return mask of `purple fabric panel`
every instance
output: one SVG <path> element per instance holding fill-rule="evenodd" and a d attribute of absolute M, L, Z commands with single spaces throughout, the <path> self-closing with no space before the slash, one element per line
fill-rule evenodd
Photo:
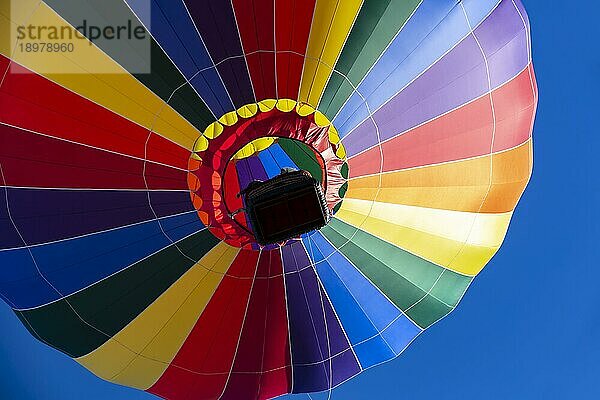
<path fill-rule="evenodd" d="M 361 372 L 360 367 L 353 352 L 349 348 L 348 350 L 340 354 L 333 358 L 332 363 L 332 370 L 333 374 L 332 382 L 332 386 L 335 386 L 356 375 Z"/>
<path fill-rule="evenodd" d="M 240 39 L 233 9 L 230 1 L 216 0 L 199 1 L 195 0 L 185 0 L 189 12 L 205 44 L 235 106 L 239 107 L 255 101 L 253 90 Z"/>
<path fill-rule="evenodd" d="M 310 263 L 301 243 L 295 242 L 285 246 L 282 250 L 284 266 L 284 270 L 295 270 L 300 272 L 286 275 L 287 295 L 293 358 L 293 364 L 317 363 L 327 357 L 327 340 L 319 292 L 319 285 L 313 269 L 306 266 Z"/>
<path fill-rule="evenodd" d="M 21 247 L 25 244 L 19 235 L 19 232 L 15 228 L 9 214 L 9 211 L 6 205 L 7 189 L 6 187 L 0 187 L 0 248 L 7 249 L 5 248 Z"/>
<path fill-rule="evenodd" d="M 346 352 L 351 354 L 350 346 L 335 315 L 331 305 L 324 293 L 304 248 L 300 241 L 290 241 L 282 250 L 283 265 L 284 265 L 291 344 L 294 380 L 294 392 L 326 390 L 331 380 L 329 376 L 330 367 L 340 370 L 332 376 L 345 376 L 359 369 L 356 359 L 345 356 Z M 329 356 L 331 350 L 331 354 L 342 353 L 334 358 L 333 365 L 329 365 Z"/>
<path fill-rule="evenodd" d="M 263 181 L 268 180 L 268 176 L 262 163 L 257 156 L 252 156 L 250 157 L 235 161 L 235 166 L 237 171 L 240 188 L 241 191 L 246 188 L 251 181 L 255 180 L 259 180 Z"/>
<path fill-rule="evenodd" d="M 44 243 L 88 234 L 156 219 L 154 213 L 161 217 L 193 211 L 189 193 L 184 191 L 158 191 L 154 192 L 136 191 L 88 190 L 71 190 L 10 188 L 8 192 L 11 215 L 26 243 L 30 245 Z M 4 204 L 0 206 L 0 248 L 23 246 L 23 242 L 15 231 Z M 1 190 L 0 195 L 4 197 L 6 188 Z M 147 197 L 150 196 L 152 209 Z"/>
<path fill-rule="evenodd" d="M 186 191 L 176 192 L 150 191 L 149 194 L 153 211 L 160 217 L 171 215 L 194 210 L 193 204 L 191 203 L 190 194 Z"/>
<path fill-rule="evenodd" d="M 479 27 L 474 31 L 487 57 L 490 71 L 491 84 L 492 88 L 498 87 L 513 77 L 520 71 L 525 68 L 529 60 L 526 31 L 521 17 L 511 1 L 505 1 L 500 4 L 492 15 Z"/>
<path fill-rule="evenodd" d="M 254 180 L 254 178 L 252 175 L 252 171 L 249 167 L 247 159 L 243 159 L 235 161 L 235 166 L 237 173 L 238 180 L 240 191 L 246 189 L 250 182 Z M 246 224 L 249 229 L 252 230 L 252 226 L 249 219 L 244 213 L 245 216 Z M 251 247 L 255 250 L 258 250 L 258 245 L 254 243 Z M 245 202 L 244 205 L 245 208 Z"/>
<path fill-rule="evenodd" d="M 268 175 L 259 157 L 255 155 L 246 158 L 247 164 L 253 178 L 258 180 L 265 181 L 269 179 Z"/>
<path fill-rule="evenodd" d="M 530 22 L 526 11 L 523 5 L 521 0 L 514 0 L 514 4 L 515 4 L 520 14 L 520 17 L 522 17 L 528 29 L 530 28 Z"/>
<path fill-rule="evenodd" d="M 245 159 L 235 161 L 235 166 L 237 173 L 239 185 L 240 190 L 244 190 L 253 179 L 251 175 L 251 172 Z"/>
<path fill-rule="evenodd" d="M 255 180 L 259 180 L 263 181 L 268 180 L 268 175 L 263 165 L 258 156 L 253 156 L 236 161 L 236 166 L 238 173 L 238 178 L 241 191 L 246 188 L 251 181 Z M 273 249 L 277 247 L 276 245 L 268 245 L 264 248 L 267 250 Z M 252 229 L 251 221 L 247 218 L 246 219 L 247 226 Z M 258 250 L 260 245 L 254 243 L 252 246 L 253 249 Z"/>

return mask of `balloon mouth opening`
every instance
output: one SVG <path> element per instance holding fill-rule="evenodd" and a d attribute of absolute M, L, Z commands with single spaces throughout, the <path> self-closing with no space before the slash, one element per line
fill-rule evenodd
<path fill-rule="evenodd" d="M 332 213 L 325 199 L 327 188 L 326 162 L 319 152 L 297 139 L 271 136 L 256 139 L 243 147 L 229 160 L 225 170 L 225 177 L 236 177 L 223 182 L 223 193 L 228 214 L 243 229 L 252 234 L 259 245 L 271 245 L 298 238 L 304 233 L 321 228 L 328 223 Z"/>
<path fill-rule="evenodd" d="M 344 148 L 333 125 L 319 112 L 307 105 L 290 100 L 266 100 L 255 104 L 251 104 L 225 115 L 209 126 L 197 140 L 189 159 L 188 170 L 188 184 L 191 200 L 202 222 L 214 236 L 235 247 L 259 249 L 263 247 L 265 240 L 258 240 L 244 208 L 246 199 L 239 195 L 253 181 L 268 181 L 274 179 L 285 168 L 307 171 L 322 188 L 323 206 L 328 216 L 333 215 L 340 207 L 347 188 L 348 170 Z M 274 248 L 299 235 L 297 235 L 266 246 Z"/>

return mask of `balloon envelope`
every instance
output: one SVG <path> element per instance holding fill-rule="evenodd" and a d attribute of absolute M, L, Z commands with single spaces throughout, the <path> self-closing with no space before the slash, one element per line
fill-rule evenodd
<path fill-rule="evenodd" d="M 532 130 L 537 102 L 537 89 L 532 65 L 528 19 L 520 0 L 236 0 L 230 1 L 152 0 L 49 0 L 0 1 L 3 31 L 0 51 L 0 293 L 34 337 L 68 355 L 100 377 L 171 399 L 268 399 L 284 394 L 327 391 L 366 369 L 397 357 L 418 335 L 455 309 L 473 279 L 499 249 L 532 169 Z M 332 219 L 326 227 L 275 245 L 258 246 L 244 213 L 232 213 L 245 205 L 236 195 L 253 180 L 268 180 L 287 167 L 306 170 L 322 183 Z M 51 48 L 40 49 L 40 32 L 18 27 L 60 27 Z"/>

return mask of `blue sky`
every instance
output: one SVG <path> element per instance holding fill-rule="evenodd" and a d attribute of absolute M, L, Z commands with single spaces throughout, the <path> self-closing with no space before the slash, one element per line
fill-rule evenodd
<path fill-rule="evenodd" d="M 396 360 L 365 372 L 333 392 L 332 399 L 542 399 L 599 398 L 600 350 L 597 340 L 600 336 L 600 270 L 594 261 L 599 257 L 600 219 L 597 209 L 600 202 L 598 147 L 600 143 L 597 125 L 591 121 L 598 113 L 600 63 L 597 48 L 599 6 L 590 1 L 578 5 L 552 0 L 524 0 L 532 23 L 534 60 L 540 93 L 540 100 L 534 133 L 535 159 L 533 178 L 517 209 L 506 240 L 501 250 L 476 280 L 456 311 L 420 337 Z M 0 399 L 60 399 L 113 400 L 154 399 L 151 395 L 107 383 L 97 378 L 65 356 L 46 347 L 32 338 L 5 304 L 0 305 Z"/>

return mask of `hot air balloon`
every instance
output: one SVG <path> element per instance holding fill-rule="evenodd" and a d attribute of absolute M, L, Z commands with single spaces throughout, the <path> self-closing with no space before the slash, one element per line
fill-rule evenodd
<path fill-rule="evenodd" d="M 532 131 L 538 95 L 531 58 L 529 23 L 520 0 L 43 0 L 1 1 L 0 90 L 0 294 L 35 338 L 66 354 L 103 379 L 172 399 L 266 399 L 289 393 L 308 393 L 330 390 L 365 370 L 396 357 L 421 333 L 454 310 L 474 278 L 499 249 L 532 170 Z M 258 243 L 243 192 L 252 182 L 265 183 L 281 175 L 281 170 L 306 172 L 321 191 L 326 219 L 323 227 L 307 229 L 271 243 Z M 266 213 L 290 229 L 305 222 L 309 200 L 281 201 Z"/>

